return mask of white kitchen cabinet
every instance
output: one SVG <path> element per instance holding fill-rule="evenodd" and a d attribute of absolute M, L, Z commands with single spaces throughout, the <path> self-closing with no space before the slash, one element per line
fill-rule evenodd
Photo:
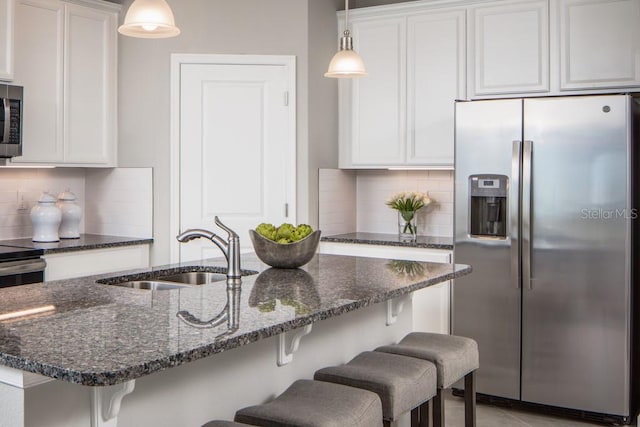
<path fill-rule="evenodd" d="M 65 7 L 65 85 L 64 98 L 65 142 L 65 163 L 115 165 L 116 145 L 116 74 L 117 14 L 68 3 Z"/>
<path fill-rule="evenodd" d="M 47 265 L 45 271 L 45 281 L 64 279 L 113 272 L 115 276 L 117 271 L 150 267 L 149 248 L 148 244 L 117 247 L 48 254 L 44 256 Z"/>
<path fill-rule="evenodd" d="M 351 22 L 355 48 L 364 59 L 368 77 L 340 82 L 340 168 L 378 168 L 410 166 L 453 167 L 453 129 L 454 117 L 453 100 L 465 97 L 465 12 L 461 9 L 424 10 L 415 14 L 403 13 L 403 6 L 393 6 L 359 14 Z"/>
<path fill-rule="evenodd" d="M 640 86 L 640 0 L 558 0 L 560 59 L 560 90 L 574 90 L 606 88 L 619 88 Z"/>
<path fill-rule="evenodd" d="M 466 61 L 465 54 L 465 10 L 423 13 L 408 17 L 407 90 L 407 144 L 406 163 L 413 165 L 452 166 L 454 162 L 454 147 L 453 143 L 454 127 L 454 100 L 465 98 Z"/>
<path fill-rule="evenodd" d="M 448 334 L 450 330 L 450 280 L 414 292 L 412 302 L 413 324 L 413 331 L 441 333 Z M 319 253 L 329 254 L 391 259 L 440 263 L 451 263 L 452 258 L 450 250 L 388 246 L 384 245 L 354 244 L 331 242 L 320 242 Z"/>
<path fill-rule="evenodd" d="M 50 164 L 64 166 L 90 166 L 105 167 L 116 166 L 116 59 L 117 27 L 119 6 L 86 0 L 70 2 L 50 0 L 17 0 L 16 25 L 15 80 L 24 87 L 23 156 L 12 159 L 14 163 Z"/>
<path fill-rule="evenodd" d="M 12 160 L 17 163 L 26 161 L 59 163 L 63 161 L 63 48 L 64 8 L 62 3 L 48 0 L 17 0 L 16 11 L 15 83 L 24 86 L 23 121 L 23 156 Z"/>
<path fill-rule="evenodd" d="M 13 80 L 14 38 L 14 16 L 15 0 L 0 0 L 0 80 Z"/>
<path fill-rule="evenodd" d="M 351 22 L 356 51 L 366 60 L 367 77 L 351 80 L 352 92 L 351 164 L 360 166 L 367 165 L 378 165 L 399 164 L 403 162 L 405 154 L 405 129 L 406 79 L 404 78 L 406 66 L 406 21 L 404 18 L 370 19 Z"/>
<path fill-rule="evenodd" d="M 549 9 L 547 0 L 540 1 L 510 2 L 503 1 L 477 5 L 469 8 L 469 25 L 468 29 L 469 39 L 469 93 L 471 98 L 513 93 L 549 92 L 550 88 L 549 77 Z"/>

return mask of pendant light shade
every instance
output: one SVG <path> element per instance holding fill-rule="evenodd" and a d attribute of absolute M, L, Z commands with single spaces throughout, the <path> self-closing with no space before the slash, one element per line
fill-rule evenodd
<path fill-rule="evenodd" d="M 122 34 L 128 36 L 142 38 L 166 38 L 176 36 L 180 34 L 180 30 L 175 24 L 173 13 L 171 9 L 165 0 L 135 0 L 129 8 L 126 14 L 124 22 L 117 30 Z"/>
<path fill-rule="evenodd" d="M 353 78 L 367 75 L 363 61 L 359 54 L 351 48 L 352 40 L 350 36 L 348 36 L 348 30 L 345 31 L 345 36 L 341 38 L 340 49 L 333 57 L 329 65 L 328 70 L 324 75 L 325 77 L 342 78 Z"/>
<path fill-rule="evenodd" d="M 348 26 L 348 0 L 345 0 L 345 28 L 343 36 L 340 40 L 340 45 L 339 50 L 334 56 L 330 62 L 328 70 L 324 75 L 325 77 L 340 78 L 352 78 L 366 76 L 367 74 L 363 61 L 359 54 L 353 50 L 353 43 Z"/>

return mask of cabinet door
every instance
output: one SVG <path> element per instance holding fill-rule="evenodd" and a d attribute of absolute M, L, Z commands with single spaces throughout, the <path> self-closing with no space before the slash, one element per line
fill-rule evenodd
<path fill-rule="evenodd" d="M 407 163 L 438 166 L 454 166 L 454 100 L 465 98 L 465 62 L 465 10 L 425 14 L 408 17 L 407 67 Z"/>
<path fill-rule="evenodd" d="M 44 257 L 47 264 L 45 271 L 45 281 L 59 280 L 96 274 L 109 273 L 132 269 L 149 267 L 149 245 L 148 244 L 138 245 L 99 249 L 49 254 Z"/>
<path fill-rule="evenodd" d="M 548 1 L 538 1 L 493 3 L 483 6 L 470 8 L 469 45 L 470 74 L 469 78 L 470 94 L 474 97 L 514 93 L 549 92 L 549 24 Z"/>
<path fill-rule="evenodd" d="M 561 90 L 636 86 L 640 85 L 640 0 L 561 0 L 559 4 L 560 28 L 560 46 Z"/>
<path fill-rule="evenodd" d="M 14 14 L 15 0 L 0 0 L 0 80 L 13 80 L 13 59 L 14 37 Z"/>
<path fill-rule="evenodd" d="M 115 159 L 115 87 L 116 18 L 114 14 L 68 3 L 65 7 L 65 84 L 64 95 L 65 163 L 96 164 L 111 164 Z"/>
<path fill-rule="evenodd" d="M 352 82 L 351 151 L 351 161 L 354 166 L 381 165 L 397 165 L 404 162 L 406 107 L 406 82 L 405 77 L 406 39 L 404 18 L 365 20 L 352 22 L 354 46 L 363 59 L 368 73 L 367 77 L 356 79 Z"/>
<path fill-rule="evenodd" d="M 18 0 L 16 7 L 15 46 L 15 83 L 24 86 L 23 127 L 23 156 L 12 159 L 13 162 L 61 162 L 64 156 L 62 119 L 63 73 L 62 53 L 63 45 L 63 6 L 60 2 L 37 0 Z"/>

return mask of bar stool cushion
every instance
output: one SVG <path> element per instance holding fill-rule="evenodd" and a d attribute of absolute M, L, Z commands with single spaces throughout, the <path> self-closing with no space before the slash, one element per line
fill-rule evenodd
<path fill-rule="evenodd" d="M 382 402 L 383 418 L 389 420 L 397 420 L 400 415 L 413 409 L 432 398 L 436 393 L 436 366 L 430 361 L 388 353 L 370 351 L 361 353 L 345 365 L 324 368 L 317 371 L 314 376 L 315 380 L 341 384 L 368 390 L 378 394 Z"/>
<path fill-rule="evenodd" d="M 379 347 L 376 351 L 391 353 L 428 360 L 434 363 L 437 368 L 437 384 L 439 388 L 447 388 L 470 372 L 479 368 L 479 356 L 477 343 L 473 339 L 452 335 L 418 332 L 414 332 L 407 335 L 397 344 Z"/>
<path fill-rule="evenodd" d="M 282 426 L 311 427 L 369 427 L 382 425 L 382 406 L 378 395 L 372 392 L 342 385 L 325 382 L 308 380 L 298 380 L 274 400 L 265 404 L 244 408 L 236 412 L 235 421 L 263 427 Z"/>
<path fill-rule="evenodd" d="M 202 426 L 203 427 L 251 427 L 250 425 L 246 424 L 229 421 L 214 420 L 209 422 Z"/>

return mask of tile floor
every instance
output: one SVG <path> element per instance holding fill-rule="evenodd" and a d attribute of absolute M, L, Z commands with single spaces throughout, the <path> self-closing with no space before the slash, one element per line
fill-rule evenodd
<path fill-rule="evenodd" d="M 477 427 L 583 427 L 600 426 L 600 424 L 596 424 L 565 418 L 560 418 L 549 415 L 483 404 L 477 404 Z M 449 393 L 446 397 L 445 406 L 445 415 L 446 427 L 464 427 L 464 403 L 462 398 L 453 396 Z"/>

